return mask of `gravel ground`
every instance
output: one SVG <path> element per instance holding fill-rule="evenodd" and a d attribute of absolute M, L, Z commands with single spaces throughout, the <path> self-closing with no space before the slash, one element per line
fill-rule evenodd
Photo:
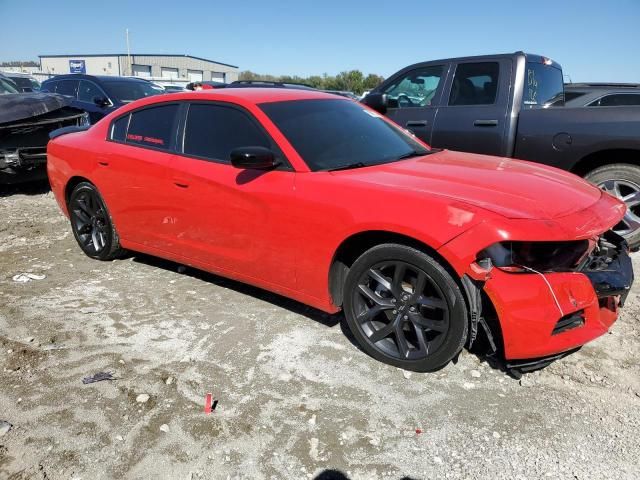
<path fill-rule="evenodd" d="M 411 374 L 375 361 L 354 347 L 341 327 L 341 316 L 331 316 L 260 290 L 142 255 L 106 263 L 90 260 L 77 248 L 67 222 L 45 187 L 30 187 L 0 195 L 0 479 L 188 478 L 333 478 L 368 479 L 373 478 L 640 479 L 640 329 L 638 287 L 634 288 L 622 315 L 609 334 L 548 367 L 516 380 L 465 351 L 457 362 L 434 374 Z M 115 380 L 83 385 L 82 378 L 101 372 L 112 372 Z M 219 404 L 209 416 L 204 413 L 204 397 L 210 391 Z M 28 282 L 18 283 L 11 278 L 20 273 L 36 274 Z"/>

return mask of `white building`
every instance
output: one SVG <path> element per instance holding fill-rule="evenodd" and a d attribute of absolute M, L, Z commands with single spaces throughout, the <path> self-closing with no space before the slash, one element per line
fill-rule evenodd
<path fill-rule="evenodd" d="M 85 73 L 91 75 L 135 76 L 168 82 L 216 81 L 229 83 L 238 79 L 239 70 L 237 66 L 197 57 L 186 55 L 144 54 L 86 54 L 84 55 L 40 55 L 40 71 L 52 75 L 74 73 Z"/>

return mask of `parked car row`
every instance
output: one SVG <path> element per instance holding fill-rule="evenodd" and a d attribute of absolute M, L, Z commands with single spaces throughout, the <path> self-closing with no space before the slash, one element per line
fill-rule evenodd
<path fill-rule="evenodd" d="M 81 74 L 71 74 L 67 75 L 60 75 L 44 81 L 41 87 L 41 91 L 61 94 L 71 98 L 73 106 L 84 110 L 89 113 L 91 124 L 95 123 L 109 113 L 126 104 L 139 99 L 164 93 L 166 91 L 161 87 L 141 78 L 129 77 L 97 76 Z"/>

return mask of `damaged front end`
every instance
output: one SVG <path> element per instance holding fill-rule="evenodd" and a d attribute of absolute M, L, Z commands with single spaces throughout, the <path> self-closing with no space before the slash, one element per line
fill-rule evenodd
<path fill-rule="evenodd" d="M 505 369 L 514 375 L 546 366 L 553 361 L 574 351 L 589 341 L 605 333 L 616 320 L 634 281 L 634 274 L 628 246 L 624 239 L 612 231 L 608 231 L 589 243 L 582 255 L 567 255 L 568 262 L 576 261 L 569 269 L 569 263 L 555 269 L 535 269 L 512 261 L 519 256 L 510 251 L 508 256 L 500 248 L 481 252 L 469 271 L 462 279 L 470 310 L 470 333 L 468 347 L 472 347 L 478 338 L 484 340 L 484 353 L 499 361 Z M 573 254 L 574 245 L 566 244 L 563 248 Z M 542 259 L 538 256 L 536 266 L 542 265 Z M 561 248 L 558 244 L 549 247 Z M 520 259 L 525 258 L 520 252 Z"/>
<path fill-rule="evenodd" d="M 70 106 L 71 100 L 60 95 L 43 93 L 31 94 L 0 94 L 0 184 L 10 184 L 46 178 L 46 146 L 49 139 L 49 133 L 59 128 L 71 126 L 88 125 L 88 114 L 83 111 Z"/>

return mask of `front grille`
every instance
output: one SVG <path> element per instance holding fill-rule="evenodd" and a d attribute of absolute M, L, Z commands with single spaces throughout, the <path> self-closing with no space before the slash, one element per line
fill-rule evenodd
<path fill-rule="evenodd" d="M 579 311 L 566 315 L 559 320 L 556 324 L 552 332 L 552 335 L 556 335 L 565 331 L 585 325 L 584 310 L 579 310 Z"/>
<path fill-rule="evenodd" d="M 599 298 L 614 296 L 620 295 L 620 307 L 624 304 L 625 299 L 629 292 L 634 279 L 633 270 L 626 241 L 621 237 L 612 231 L 607 231 L 599 240 L 598 244 L 590 256 L 585 259 L 578 270 L 589 278 Z"/>

